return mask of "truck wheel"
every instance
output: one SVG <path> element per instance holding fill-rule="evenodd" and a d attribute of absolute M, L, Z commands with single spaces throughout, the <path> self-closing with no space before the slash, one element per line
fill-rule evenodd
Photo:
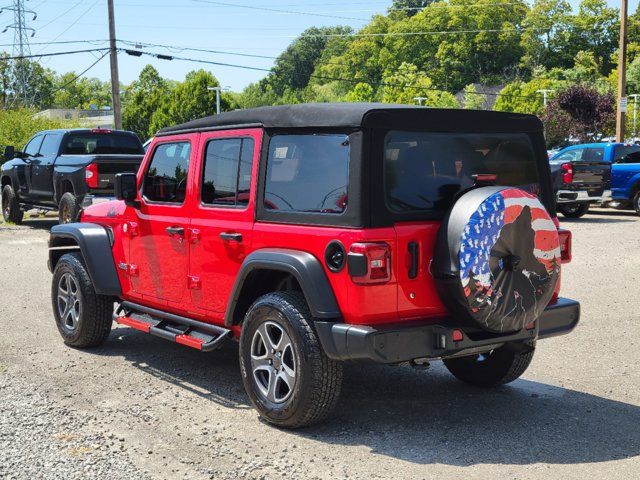
<path fill-rule="evenodd" d="M 11 185 L 5 185 L 1 192 L 2 208 L 3 217 L 5 222 L 11 222 L 15 224 L 19 224 L 22 223 L 24 213 L 21 209 L 16 195 Z"/>
<path fill-rule="evenodd" d="M 639 216 L 640 214 L 640 191 L 638 191 L 635 195 L 632 202 L 633 207 L 635 211 Z"/>
<path fill-rule="evenodd" d="M 469 384 L 480 387 L 493 387 L 505 384 L 513 381 L 521 376 L 531 363 L 535 348 L 535 341 L 522 345 L 506 345 L 486 353 L 456 358 L 444 359 L 443 361 L 448 370 L 458 379 Z"/>
<path fill-rule="evenodd" d="M 56 325 L 66 345 L 83 348 L 99 346 L 105 342 L 111 330 L 114 301 L 112 297 L 96 294 L 80 253 L 70 253 L 62 256 L 56 265 L 53 276 L 52 285 L 52 303 Z"/>
<path fill-rule="evenodd" d="M 259 414 L 270 423 L 287 428 L 297 428 L 321 421 L 329 415 L 336 405 L 342 383 L 342 365 L 326 356 L 312 327 L 313 321 L 303 295 L 298 292 L 289 291 L 269 293 L 259 298 L 250 308 L 246 315 L 242 328 L 239 353 L 241 370 L 246 391 Z"/>
<path fill-rule="evenodd" d="M 64 224 L 76 222 L 78 219 L 81 208 L 77 198 L 73 193 L 69 192 L 63 194 L 58 205 L 59 209 L 59 223 Z"/>
<path fill-rule="evenodd" d="M 563 214 L 564 217 L 571 218 L 579 218 L 583 216 L 588 213 L 590 205 L 587 203 L 581 203 L 577 204 L 566 204 L 557 206 L 558 211 Z"/>

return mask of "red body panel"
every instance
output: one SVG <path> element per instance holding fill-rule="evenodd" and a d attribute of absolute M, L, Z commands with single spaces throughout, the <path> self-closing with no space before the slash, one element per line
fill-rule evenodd
<path fill-rule="evenodd" d="M 124 299 L 211 323 L 222 324 L 231 291 L 243 260 L 253 251 L 264 248 L 288 248 L 309 252 L 323 265 L 345 323 L 372 325 L 420 319 L 436 319 L 448 313 L 438 296 L 429 269 L 440 221 L 398 223 L 394 227 L 362 229 L 256 222 L 257 182 L 263 133 L 261 129 L 243 129 L 161 137 L 153 141 L 138 173 L 139 190 L 154 149 L 160 143 L 188 140 L 191 144 L 186 199 L 182 205 L 153 204 L 140 197 L 140 208 L 128 207 L 118 201 L 99 204 L 86 208 L 81 221 L 103 224 L 112 229 L 114 236 L 113 256 L 117 266 Z M 251 137 L 254 141 L 254 153 L 248 206 L 214 207 L 201 204 L 199 191 L 207 140 L 229 137 Z M 385 242 L 391 249 L 391 280 L 383 284 L 358 285 L 352 281 L 346 267 L 336 273 L 329 270 L 324 262 L 324 251 L 332 240 L 340 240 L 348 252 L 352 244 L 364 242 Z M 411 257 L 408 249 L 411 242 L 417 244 L 419 255 L 416 278 L 410 278 Z M 243 236 L 241 242 L 220 239 L 220 233 L 238 233 Z M 184 237 L 169 236 L 165 227 L 184 227 Z M 238 335 L 241 327 L 233 326 L 234 334 Z"/>

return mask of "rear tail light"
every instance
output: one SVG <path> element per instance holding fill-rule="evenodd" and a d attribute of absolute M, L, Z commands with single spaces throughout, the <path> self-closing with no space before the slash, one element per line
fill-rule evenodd
<path fill-rule="evenodd" d="M 572 235 L 571 231 L 565 229 L 559 228 L 558 231 L 559 239 L 560 243 L 561 263 L 569 263 L 572 259 Z"/>
<path fill-rule="evenodd" d="M 573 181 L 573 168 L 571 163 L 564 163 L 561 165 L 561 169 L 563 173 L 562 177 L 563 181 L 563 183 L 567 184 L 571 184 Z"/>
<path fill-rule="evenodd" d="M 391 249 L 388 244 L 379 242 L 369 242 L 367 243 L 356 243 L 352 244 L 348 256 L 348 271 L 354 283 L 359 284 L 375 284 L 388 282 L 391 278 Z"/>
<path fill-rule="evenodd" d="M 86 185 L 90 188 L 98 188 L 99 184 L 98 179 L 98 167 L 96 163 L 91 163 L 85 167 L 85 181 Z"/>
<path fill-rule="evenodd" d="M 108 134 L 112 133 L 112 130 L 108 129 L 107 129 L 96 128 L 91 130 L 91 133 L 101 133 Z"/>

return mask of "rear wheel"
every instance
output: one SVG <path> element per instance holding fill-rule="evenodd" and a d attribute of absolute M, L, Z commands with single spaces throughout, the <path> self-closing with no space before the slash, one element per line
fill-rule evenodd
<path fill-rule="evenodd" d="M 486 353 L 456 358 L 444 359 L 444 363 L 448 370 L 458 379 L 469 384 L 480 387 L 494 387 L 514 381 L 524 373 L 532 361 L 536 344 L 532 342 L 527 344 L 506 345 Z"/>
<path fill-rule="evenodd" d="M 59 223 L 62 224 L 72 223 L 77 221 L 80 211 L 80 205 L 76 196 L 72 192 L 68 192 L 63 194 L 60 200 L 59 205 Z"/>
<path fill-rule="evenodd" d="M 245 317 L 240 340 L 240 364 L 246 391 L 261 416 L 269 422 L 282 427 L 295 428 L 319 422 L 328 416 L 336 405 L 341 386 L 342 376 L 342 365 L 328 358 L 322 349 L 312 325 L 313 320 L 303 295 L 298 292 L 288 291 L 271 293 L 260 297 L 250 308 Z"/>
<path fill-rule="evenodd" d="M 23 219 L 24 213 L 21 209 L 16 195 L 11 185 L 5 185 L 2 190 L 1 195 L 2 211 L 3 217 L 5 222 L 9 222 L 17 224 L 21 223 Z"/>
<path fill-rule="evenodd" d="M 96 294 L 90 278 L 79 253 L 70 253 L 62 256 L 56 265 L 53 276 L 51 293 L 54 315 L 57 327 L 66 344 L 75 347 L 93 347 L 98 346 L 105 342 L 111 331 L 114 302 L 112 297 Z"/>
<path fill-rule="evenodd" d="M 568 204 L 558 205 L 557 209 L 564 216 L 568 218 L 579 218 L 583 216 L 588 213 L 590 205 L 587 203 L 579 203 L 577 204 Z"/>

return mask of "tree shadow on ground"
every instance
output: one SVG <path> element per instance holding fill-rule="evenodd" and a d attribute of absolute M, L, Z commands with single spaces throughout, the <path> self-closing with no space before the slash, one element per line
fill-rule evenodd
<path fill-rule="evenodd" d="M 295 431 L 283 431 L 283 435 L 299 436 L 330 444 L 366 447 L 375 453 L 418 464 L 437 463 L 460 466 L 480 464 L 574 464 L 609 461 L 640 455 L 640 406 L 530 380 L 518 380 L 510 385 L 490 390 L 473 388 L 456 381 L 438 361 L 427 371 L 419 371 L 406 367 L 353 364 L 346 364 L 343 391 L 335 413 L 321 425 Z M 146 373 L 225 407 L 240 409 L 251 408 L 243 387 L 238 365 L 237 346 L 232 342 L 216 352 L 205 354 L 124 328 L 118 328 L 104 347 L 91 351 L 98 354 L 121 356 Z"/>
<path fill-rule="evenodd" d="M 53 226 L 58 224 L 58 218 L 42 218 L 44 217 L 35 218 L 25 217 L 23 221 L 20 225 L 8 224 L 0 221 L 0 230 L 5 231 L 14 231 L 17 233 L 21 231 L 28 230 L 44 230 L 49 231 Z"/>

